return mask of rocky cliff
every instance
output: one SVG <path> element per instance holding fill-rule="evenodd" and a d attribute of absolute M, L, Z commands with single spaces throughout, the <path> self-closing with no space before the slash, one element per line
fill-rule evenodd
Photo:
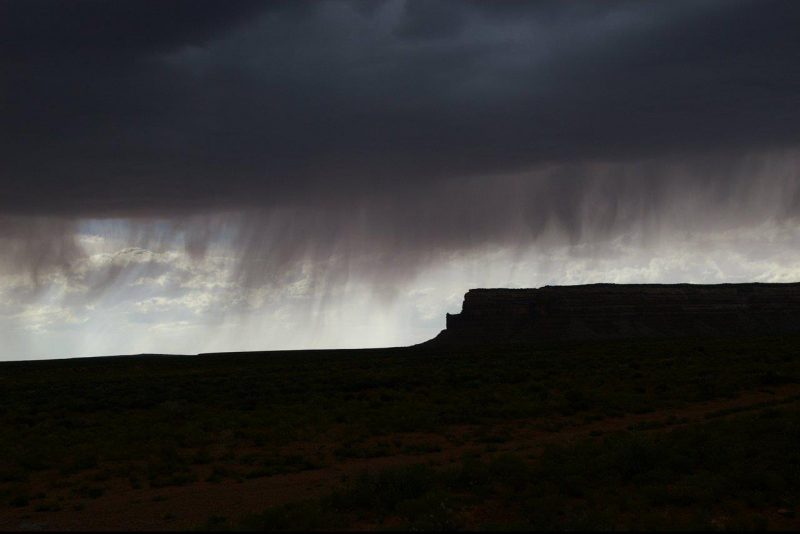
<path fill-rule="evenodd" d="M 741 284 L 699 285 L 685 284 L 642 284 L 630 285 L 600 284 L 573 286 L 547 286 L 537 289 L 473 289 L 466 294 L 461 314 L 447 314 L 446 328 L 432 342 L 457 344 L 534 342 L 538 340 L 644 337 L 763 335 L 784 334 L 800 334 L 800 283 L 778 284 L 745 283 Z"/>

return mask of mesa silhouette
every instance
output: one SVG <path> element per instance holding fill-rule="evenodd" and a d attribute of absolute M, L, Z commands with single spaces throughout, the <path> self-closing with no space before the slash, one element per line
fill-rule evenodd
<path fill-rule="evenodd" d="M 714 337 L 759 336 L 800 333 L 800 283 L 752 283 L 705 285 L 683 284 L 630 284 L 622 285 L 603 283 L 599 284 L 568 286 L 547 286 L 536 289 L 471 289 L 465 296 L 461 314 L 447 314 L 445 328 L 430 344 L 481 344 L 528 343 L 546 340 L 577 340 L 661 337 L 710 336 Z"/>
<path fill-rule="evenodd" d="M 514 530 L 714 530 L 799 530 L 800 402 L 800 284 L 660 285 L 597 285 L 517 290 L 483 289 L 467 292 L 462 313 L 448 317 L 448 328 L 435 341 L 411 347 L 213 354 L 190 356 L 156 355 L 0 363 L 0 531 L 28 530 L 386 530 Z"/>

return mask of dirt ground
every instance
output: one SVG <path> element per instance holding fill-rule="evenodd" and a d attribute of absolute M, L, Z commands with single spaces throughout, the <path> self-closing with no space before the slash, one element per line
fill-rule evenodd
<path fill-rule="evenodd" d="M 103 494 L 93 499 L 79 499 L 64 490 L 59 509 L 51 510 L 36 507 L 34 502 L 25 507 L 0 509 L 0 530 L 186 530 L 204 526 L 213 518 L 232 520 L 261 512 L 270 507 L 324 494 L 335 489 L 351 477 L 389 467 L 420 463 L 443 466 L 459 461 L 465 454 L 487 456 L 513 452 L 533 457 L 548 444 L 595 438 L 611 432 L 633 429 L 649 432 L 665 432 L 675 427 L 715 417 L 725 417 L 774 405 L 790 406 L 800 403 L 800 386 L 792 385 L 747 393 L 736 398 L 700 403 L 683 408 L 588 422 L 565 419 L 561 428 L 542 430 L 541 421 L 523 420 L 508 422 L 490 428 L 470 426 L 450 427 L 437 434 L 406 434 L 394 436 L 381 436 L 382 440 L 401 439 L 407 442 L 435 444 L 435 451 L 359 459 L 339 459 L 322 468 L 239 481 L 231 480 L 215 483 L 202 481 L 182 486 L 134 489 L 121 481 L 107 485 Z M 48 487 L 48 498 L 58 497 L 56 474 L 44 473 L 38 483 Z M 474 436 L 505 435 L 504 440 L 489 447 Z M 302 449 L 310 444 L 297 443 L 296 448 Z"/>

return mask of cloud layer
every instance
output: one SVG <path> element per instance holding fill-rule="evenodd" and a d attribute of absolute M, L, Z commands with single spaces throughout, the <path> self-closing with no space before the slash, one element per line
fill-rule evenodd
<path fill-rule="evenodd" d="M 4 189 L 0 210 L 27 214 L 104 215 L 173 215 L 178 211 L 345 203 L 354 197 L 424 191 L 438 181 L 516 172 L 544 163 L 674 157 L 711 151 L 726 153 L 793 146 L 798 142 L 800 113 L 800 35 L 800 7 L 794 2 L 551 3 L 415 1 L 274 3 L 165 1 L 160 3 L 26 0 L 1 3 L 5 97 L 0 158 Z"/>
<path fill-rule="evenodd" d="M 478 257 L 516 270 L 534 250 L 541 266 L 568 249 L 602 260 L 620 252 L 616 244 L 634 236 L 642 253 L 626 249 L 624 256 L 637 264 L 648 249 L 672 258 L 663 248 L 761 228 L 794 228 L 800 208 L 800 4 L 792 1 L 549 2 L 415 0 L 294 2 L 204 1 L 0 0 L 2 106 L 0 112 L 0 270 L 9 304 L 7 323 L 38 325 L 60 318 L 77 329 L 89 307 L 113 301 L 157 326 L 178 331 L 206 316 L 207 324 L 269 308 L 288 331 L 314 314 L 331 318 L 338 309 L 376 298 L 376 308 L 412 294 L 429 309 L 433 295 L 450 303 L 451 292 L 429 291 L 419 276 Z M 790 242 L 785 233 L 765 250 L 764 276 L 776 276 Z M 564 270 L 561 277 L 518 276 L 517 282 L 589 280 Z M 730 254 L 749 255 L 756 241 L 729 238 Z M 460 284 L 503 283 L 502 277 L 461 277 Z M 689 247 L 698 266 L 705 249 Z M 622 266 L 605 271 L 612 279 Z"/>

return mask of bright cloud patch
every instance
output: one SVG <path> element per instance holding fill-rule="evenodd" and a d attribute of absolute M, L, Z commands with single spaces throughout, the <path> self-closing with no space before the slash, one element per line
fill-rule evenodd
<path fill-rule="evenodd" d="M 132 247 L 118 248 L 115 239 L 99 235 L 81 236 L 89 254 L 66 270 L 43 273 L 41 281 L 17 274 L 0 277 L 0 330 L 7 341 L 3 359 L 62 357 L 148 352 L 194 353 L 221 350 L 297 349 L 416 344 L 435 335 L 443 326 L 445 312 L 458 312 L 464 292 L 472 287 L 535 287 L 548 284 L 663 282 L 715 283 L 748 281 L 779 282 L 800 280 L 800 229 L 789 223 L 766 222 L 756 227 L 656 239 L 628 233 L 607 241 L 554 246 L 533 246 L 527 249 L 489 248 L 453 254 L 419 271 L 415 276 L 396 280 L 390 290 L 355 279 L 327 285 L 314 278 L 315 270 L 302 261 L 277 284 L 246 285 L 234 261 L 220 246 L 199 260 L 177 247 L 157 251 Z"/>

